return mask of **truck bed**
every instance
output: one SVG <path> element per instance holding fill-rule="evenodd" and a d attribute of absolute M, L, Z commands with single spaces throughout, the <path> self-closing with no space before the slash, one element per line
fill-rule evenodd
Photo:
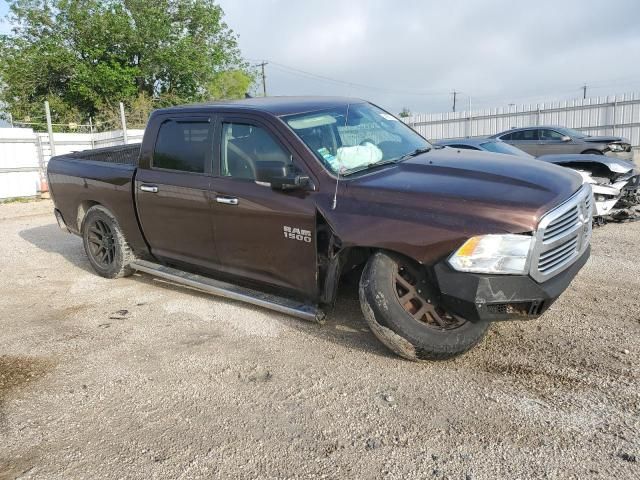
<path fill-rule="evenodd" d="M 139 252 L 146 252 L 147 248 L 140 230 L 135 209 L 135 176 L 141 144 L 134 144 L 69 153 L 53 157 L 49 162 L 47 172 L 50 191 L 61 214 L 68 228 L 73 233 L 81 235 L 82 219 L 87 210 L 98 202 L 114 213 L 127 240 L 133 249 Z"/>

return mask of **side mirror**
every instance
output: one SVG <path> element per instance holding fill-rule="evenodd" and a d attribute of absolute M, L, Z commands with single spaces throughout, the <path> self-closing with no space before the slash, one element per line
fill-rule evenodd
<path fill-rule="evenodd" d="M 309 177 L 291 171 L 292 165 L 288 165 L 284 162 L 276 161 L 256 161 L 256 181 L 262 183 L 269 184 L 273 189 L 282 190 L 292 190 L 306 187 L 310 182 Z"/>
<path fill-rule="evenodd" d="M 568 142 L 572 140 L 571 137 L 564 135 L 566 136 L 562 136 L 561 141 L 564 142 Z"/>

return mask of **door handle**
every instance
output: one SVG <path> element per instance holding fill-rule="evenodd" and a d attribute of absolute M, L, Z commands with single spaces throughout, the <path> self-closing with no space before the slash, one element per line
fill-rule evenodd
<path fill-rule="evenodd" d="M 216 198 L 216 202 L 219 203 L 229 205 L 238 205 L 240 201 L 236 198 L 232 197 L 221 196 L 217 196 Z"/>
<path fill-rule="evenodd" d="M 146 192 L 153 193 L 157 193 L 159 190 L 157 186 L 153 185 L 147 185 L 143 184 L 139 187 L 141 191 Z"/>

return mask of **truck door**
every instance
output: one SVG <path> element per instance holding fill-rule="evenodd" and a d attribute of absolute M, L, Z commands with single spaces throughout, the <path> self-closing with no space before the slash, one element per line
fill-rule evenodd
<path fill-rule="evenodd" d="M 220 147 L 216 152 L 212 185 L 212 203 L 215 240 L 221 266 L 228 273 L 298 291 L 312 297 L 317 296 L 316 231 L 316 209 L 311 197 L 314 193 L 308 189 L 287 191 L 275 190 L 268 185 L 256 182 L 256 166 L 259 161 L 283 162 L 291 168 L 303 170 L 303 166 L 286 140 L 274 127 L 254 117 L 233 114 L 219 117 L 216 129 L 216 142 Z"/>
<path fill-rule="evenodd" d="M 211 218 L 210 193 L 214 122 L 210 116 L 192 116 L 179 114 L 157 117 L 148 127 L 156 130 L 157 134 L 151 145 L 144 145 L 139 169 L 136 176 L 135 188 L 138 213 L 143 232 L 153 254 L 161 259 L 211 268 L 215 266 L 217 259 L 215 251 Z"/>

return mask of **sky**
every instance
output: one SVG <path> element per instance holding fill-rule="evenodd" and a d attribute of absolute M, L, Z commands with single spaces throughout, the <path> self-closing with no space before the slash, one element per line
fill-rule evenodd
<path fill-rule="evenodd" d="M 227 23 L 238 35 L 242 55 L 253 64 L 266 61 L 267 91 L 268 95 L 347 95 L 368 99 L 396 113 L 405 107 L 415 113 L 451 111 L 453 90 L 458 91 L 458 109 L 475 109 L 578 97 L 582 96 L 581 86 L 586 84 L 588 96 L 640 91 L 640 0 L 539 0 L 532 2 L 493 0 L 437 0 L 219 0 Z M 0 0 L 0 17 L 6 13 L 6 2 Z M 0 24 L 0 31 L 8 32 L 7 24 Z"/>

